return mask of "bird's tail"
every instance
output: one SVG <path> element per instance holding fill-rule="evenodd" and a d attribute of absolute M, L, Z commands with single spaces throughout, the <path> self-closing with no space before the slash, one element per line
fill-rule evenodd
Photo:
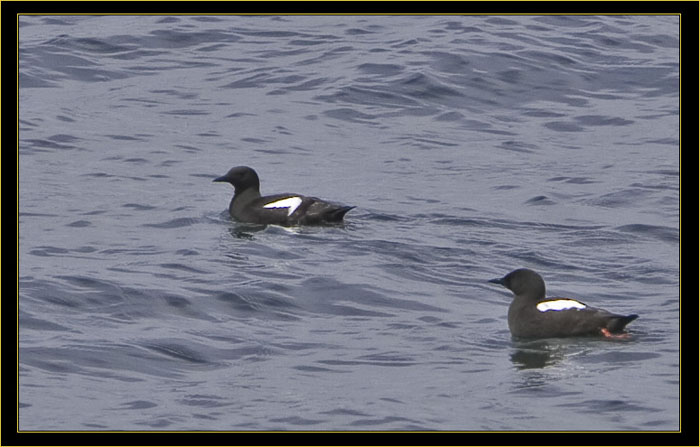
<path fill-rule="evenodd" d="M 335 208 L 330 210 L 324 215 L 324 219 L 329 222 L 338 222 L 342 220 L 345 214 L 356 206 L 342 206 L 344 207 Z"/>
<path fill-rule="evenodd" d="M 633 314 L 626 316 L 616 316 L 613 318 L 611 318 L 608 324 L 608 329 L 612 332 L 622 332 L 627 324 L 638 318 L 639 315 Z"/>

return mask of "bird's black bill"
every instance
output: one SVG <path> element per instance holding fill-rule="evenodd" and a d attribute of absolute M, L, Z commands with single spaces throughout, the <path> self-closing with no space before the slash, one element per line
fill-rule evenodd
<path fill-rule="evenodd" d="M 503 285 L 503 278 L 493 278 L 495 279 L 488 280 L 488 282 L 498 284 Z"/>
<path fill-rule="evenodd" d="M 226 176 L 222 176 L 220 177 L 216 178 L 212 181 L 215 182 L 227 182 Z"/>

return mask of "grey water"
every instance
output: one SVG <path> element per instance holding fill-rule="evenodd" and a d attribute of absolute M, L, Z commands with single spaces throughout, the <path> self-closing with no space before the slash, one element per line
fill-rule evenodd
<path fill-rule="evenodd" d="M 46 16 L 19 16 L 18 291 L 19 430 L 40 430 L 675 430 L 679 429 L 679 171 L 679 16 Z M 551 296 L 569 296 L 615 312 L 639 314 L 627 340 L 581 338 L 526 341 L 511 338 L 505 319 L 511 292 L 486 281 L 525 266 L 542 273 Z M 257 169 L 263 194 L 295 192 L 355 206 L 342 226 L 290 228 L 246 226 L 231 220 L 226 211 L 234 189 L 211 181 L 238 164 Z"/>

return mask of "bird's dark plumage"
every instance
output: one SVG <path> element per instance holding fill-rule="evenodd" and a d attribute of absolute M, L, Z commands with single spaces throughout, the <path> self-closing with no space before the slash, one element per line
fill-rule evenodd
<path fill-rule="evenodd" d="M 604 335 L 608 337 L 619 337 L 626 325 L 639 316 L 633 314 L 625 316 L 614 314 L 605 310 L 588 306 L 579 301 L 568 298 L 545 298 L 545 283 L 540 275 L 530 269 L 518 269 L 501 278 L 497 278 L 489 281 L 500 284 L 514 292 L 514 298 L 509 308 L 508 315 L 508 325 L 513 336 L 529 338 L 545 338 L 590 335 Z"/>
<path fill-rule="evenodd" d="M 229 204 L 229 213 L 235 219 L 242 222 L 261 224 L 273 224 L 286 226 L 335 224 L 342 222 L 344 215 L 355 207 L 335 204 L 313 197 L 288 193 L 261 197 L 260 190 L 260 182 L 257 174 L 252 168 L 244 166 L 231 168 L 225 175 L 212 180 L 216 182 L 228 182 L 235 188 L 234 196 Z"/>

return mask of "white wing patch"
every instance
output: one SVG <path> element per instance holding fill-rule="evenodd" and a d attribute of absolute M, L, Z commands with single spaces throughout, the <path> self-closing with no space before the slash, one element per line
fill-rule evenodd
<path fill-rule="evenodd" d="M 558 311 L 572 309 L 583 309 L 587 307 L 584 304 L 575 300 L 565 299 L 559 299 L 557 300 L 544 301 L 537 304 L 537 308 L 540 312 L 553 311 Z"/>
<path fill-rule="evenodd" d="M 288 216 L 290 216 L 299 206 L 302 202 L 302 198 L 294 196 L 296 197 L 290 197 L 275 201 L 264 205 L 264 208 L 288 208 Z"/>

